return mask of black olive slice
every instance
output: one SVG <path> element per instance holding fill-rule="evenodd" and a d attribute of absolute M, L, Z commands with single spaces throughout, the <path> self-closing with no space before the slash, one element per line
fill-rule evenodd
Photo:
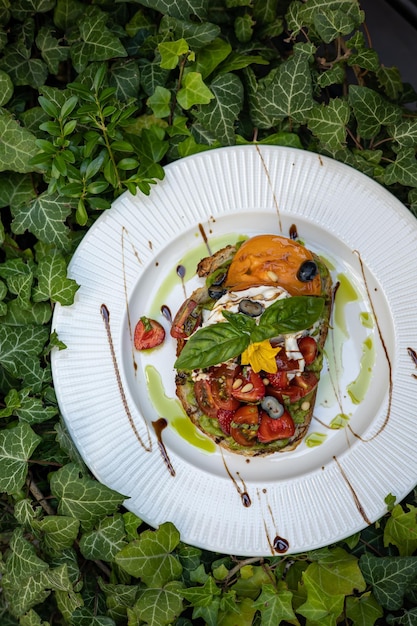
<path fill-rule="evenodd" d="M 238 308 L 239 312 L 243 313 L 251 317 L 257 317 L 263 313 L 265 307 L 261 303 L 245 298 L 240 301 Z"/>
<path fill-rule="evenodd" d="M 208 289 L 208 293 L 210 298 L 217 300 L 227 293 L 227 289 L 221 286 L 211 285 Z"/>
<path fill-rule="evenodd" d="M 319 271 L 316 263 L 311 260 L 307 260 L 302 263 L 298 271 L 297 276 L 298 280 L 302 282 L 308 282 L 312 281 Z"/>

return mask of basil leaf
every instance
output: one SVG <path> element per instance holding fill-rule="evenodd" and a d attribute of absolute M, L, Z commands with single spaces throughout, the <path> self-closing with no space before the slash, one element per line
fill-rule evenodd
<path fill-rule="evenodd" d="M 324 298 L 313 296 L 291 296 L 293 297 L 282 299 L 277 301 L 265 310 L 260 319 L 258 327 L 254 331 L 251 336 L 252 342 L 261 341 L 282 334 L 287 334 L 296 332 L 309 328 L 322 316 L 324 305 Z"/>
<path fill-rule="evenodd" d="M 188 339 L 181 353 L 174 364 L 175 368 L 181 370 L 192 370 L 198 368 L 204 368 L 224 362 L 242 353 L 246 348 L 250 341 L 250 337 L 248 333 L 244 333 L 232 324 L 227 322 L 221 322 L 200 329 Z"/>
<path fill-rule="evenodd" d="M 234 313 L 225 310 L 222 313 L 229 323 L 233 325 L 236 330 L 240 332 L 246 332 L 250 334 L 256 327 L 256 320 L 242 313 Z"/>

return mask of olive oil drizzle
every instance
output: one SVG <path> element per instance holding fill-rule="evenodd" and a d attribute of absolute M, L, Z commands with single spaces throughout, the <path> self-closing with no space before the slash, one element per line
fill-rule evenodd
<path fill-rule="evenodd" d="M 111 332 L 110 319 L 110 313 L 108 307 L 103 303 L 100 308 L 101 315 L 105 326 L 107 337 L 112 359 L 113 365 L 120 394 L 125 412 L 131 427 L 138 441 L 145 451 L 149 452 L 152 451 L 152 442 L 147 422 L 144 419 L 148 437 L 148 444 L 146 445 L 136 428 L 127 400 L 122 381 L 115 351 Z"/>
<path fill-rule="evenodd" d="M 270 188 L 272 193 L 273 201 L 276 211 L 278 219 L 279 227 L 281 234 L 283 230 L 280 211 L 278 202 L 275 191 L 273 187 L 271 177 L 267 167 L 261 151 L 258 145 L 255 145 L 256 150 L 261 160 L 262 165 L 267 178 L 268 184 Z"/>
<path fill-rule="evenodd" d="M 357 495 L 357 494 L 343 469 L 336 456 L 333 456 L 333 460 L 334 460 L 342 476 L 350 490 L 354 500 L 356 506 L 363 519 L 367 525 L 371 525 L 373 523 L 369 519 Z"/>
<path fill-rule="evenodd" d="M 388 369 L 388 404 L 384 420 L 377 432 L 370 437 L 366 439 L 362 437 L 352 429 L 351 425 L 348 425 L 350 432 L 357 438 L 364 442 L 369 442 L 375 439 L 385 428 L 390 418 L 391 411 L 393 387 L 392 364 L 388 351 L 379 323 L 378 319 L 368 286 L 363 263 L 360 253 L 355 250 L 357 256 L 359 261 L 360 267 L 372 313 L 374 317 L 379 338 L 386 358 Z"/>

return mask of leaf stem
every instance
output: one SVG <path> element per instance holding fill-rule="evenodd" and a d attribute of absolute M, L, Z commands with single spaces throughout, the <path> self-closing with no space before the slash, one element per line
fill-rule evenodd
<path fill-rule="evenodd" d="M 35 498 L 36 502 L 40 504 L 44 510 L 48 515 L 55 515 L 54 509 L 50 506 L 45 497 L 37 485 L 34 481 L 30 473 L 26 482 L 30 492 L 33 496 Z"/>

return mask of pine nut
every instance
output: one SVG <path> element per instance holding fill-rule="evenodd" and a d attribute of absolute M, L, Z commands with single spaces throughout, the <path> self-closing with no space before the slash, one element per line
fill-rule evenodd
<path fill-rule="evenodd" d="M 252 383 L 248 383 L 244 385 L 241 390 L 242 393 L 247 393 L 253 390 L 254 387 Z"/>
<path fill-rule="evenodd" d="M 307 411 L 310 407 L 310 402 L 306 401 L 305 401 L 301 404 L 301 408 L 303 411 Z"/>
<path fill-rule="evenodd" d="M 267 275 L 271 281 L 278 282 L 278 275 L 274 272 L 270 270 L 268 272 L 267 270 Z"/>
<path fill-rule="evenodd" d="M 241 378 L 238 378 L 234 380 L 232 387 L 232 389 L 236 390 L 237 389 L 242 385 L 243 381 Z"/>

